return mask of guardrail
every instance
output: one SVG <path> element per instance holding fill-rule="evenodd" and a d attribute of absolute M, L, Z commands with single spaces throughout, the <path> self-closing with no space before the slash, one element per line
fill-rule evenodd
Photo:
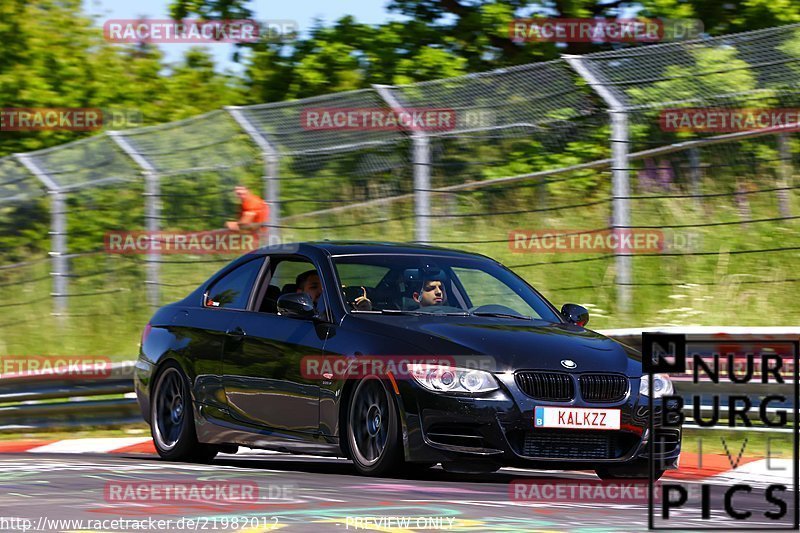
<path fill-rule="evenodd" d="M 640 350 L 641 346 L 642 333 L 661 333 L 686 335 L 687 341 L 708 339 L 712 337 L 718 338 L 722 343 L 727 338 L 735 338 L 739 340 L 746 338 L 775 341 L 786 340 L 794 341 L 800 339 L 800 328 L 796 327 L 728 327 L 706 326 L 676 326 L 668 327 L 629 328 L 600 330 L 598 332 Z"/>
<path fill-rule="evenodd" d="M 143 422 L 133 391 L 133 362 L 112 363 L 109 371 L 88 377 L 39 374 L 7 377 L 0 380 L 0 431 L 19 431 L 126 425 Z"/>
<path fill-rule="evenodd" d="M 80 379 L 41 375 L 7 377 L 0 380 L 0 431 L 28 431 L 82 427 L 105 427 L 141 423 L 142 419 L 133 391 L 133 362 L 112 363 L 110 372 L 105 375 Z M 718 336 L 722 340 L 729 336 L 746 337 L 763 340 L 797 340 L 800 336 L 800 328 L 730 328 L 708 327 L 675 327 L 671 328 L 620 329 L 599 331 L 605 335 L 636 348 L 641 349 L 641 333 L 646 332 L 681 333 L 687 335 L 687 341 Z M 764 385 L 754 384 L 745 386 L 739 385 L 728 387 L 724 384 L 678 382 L 675 389 L 682 394 L 697 394 L 702 396 L 712 394 L 745 393 L 754 400 L 753 405 L 757 407 L 759 398 L 765 391 Z M 793 389 L 791 383 L 783 386 L 770 385 L 769 393 L 783 392 L 791 396 Z M 787 409 L 787 419 L 794 422 L 794 409 Z M 710 411 L 711 406 L 704 403 L 700 406 L 704 415 Z M 688 401 L 683 413 L 691 416 L 692 406 Z M 768 431 L 783 431 L 765 427 L 754 429 Z M 732 429 L 719 426 L 713 429 Z M 686 427 L 697 427 L 687 423 Z"/>

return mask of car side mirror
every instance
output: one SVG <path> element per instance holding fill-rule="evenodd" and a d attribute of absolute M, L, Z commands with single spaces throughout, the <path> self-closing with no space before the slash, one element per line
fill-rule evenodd
<path fill-rule="evenodd" d="M 312 298 L 307 293 L 288 293 L 280 296 L 277 301 L 277 310 L 280 315 L 301 318 L 312 318 L 315 314 L 314 304 Z"/>
<path fill-rule="evenodd" d="M 586 326 L 589 320 L 589 313 L 587 309 L 579 305 L 568 303 L 562 306 L 561 315 L 571 323 L 581 326 Z"/>

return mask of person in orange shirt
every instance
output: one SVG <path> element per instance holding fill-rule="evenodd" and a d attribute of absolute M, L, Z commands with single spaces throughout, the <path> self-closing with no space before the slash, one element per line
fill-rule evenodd
<path fill-rule="evenodd" d="M 239 218 L 237 221 L 229 221 L 225 224 L 227 229 L 232 231 L 255 230 L 260 229 L 262 224 L 268 221 L 269 208 L 266 202 L 243 186 L 235 186 L 234 191 L 241 202 Z"/>

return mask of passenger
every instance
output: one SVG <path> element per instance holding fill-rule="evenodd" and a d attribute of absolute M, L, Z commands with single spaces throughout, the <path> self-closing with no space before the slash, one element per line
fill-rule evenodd
<path fill-rule="evenodd" d="M 322 287 L 319 275 L 315 269 L 311 269 L 298 275 L 296 279 L 296 293 L 306 293 L 311 297 L 316 307 L 317 303 L 322 292 Z"/>

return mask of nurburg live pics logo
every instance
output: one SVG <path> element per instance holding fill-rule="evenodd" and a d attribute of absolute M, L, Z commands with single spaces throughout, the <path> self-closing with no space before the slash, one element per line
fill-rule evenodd
<path fill-rule="evenodd" d="M 652 394 L 648 394 L 649 434 L 654 436 L 655 417 L 660 417 L 661 428 L 680 428 L 687 419 L 699 428 L 745 428 L 738 434 L 749 433 L 754 421 L 762 423 L 755 430 L 769 431 L 782 429 L 791 432 L 793 443 L 793 487 L 765 478 L 759 482 L 760 474 L 747 474 L 728 484 L 701 483 L 699 492 L 695 486 L 661 481 L 657 497 L 654 490 L 654 446 L 649 446 L 650 474 L 648 515 L 649 529 L 670 530 L 730 529 L 743 530 L 797 530 L 800 524 L 798 469 L 798 356 L 800 341 L 744 338 L 733 340 L 731 335 L 687 342 L 685 335 L 642 333 L 642 363 L 649 382 L 649 392 L 654 390 L 653 373 L 679 374 L 687 372 L 687 358 L 691 364 L 691 382 L 697 392 L 691 398 L 691 414 L 684 414 L 684 407 L 690 407 L 678 393 L 661 397 L 662 405 L 655 408 Z M 704 376 L 703 386 L 720 391 L 712 394 L 712 415 L 702 414 L 704 401 L 696 387 Z M 747 444 L 746 436 L 736 462 L 727 454 L 735 473 Z M 752 405 L 753 390 L 764 388 L 765 394 L 758 393 L 759 406 Z M 728 423 L 719 424 L 720 414 L 727 409 Z M 695 346 L 711 345 L 711 349 L 704 348 L 688 350 L 687 345 Z M 744 373 L 736 360 L 746 360 Z M 757 480 L 757 486 L 737 480 Z M 793 411 L 794 423 L 786 420 Z M 766 464 L 770 470 L 768 450 Z"/>

